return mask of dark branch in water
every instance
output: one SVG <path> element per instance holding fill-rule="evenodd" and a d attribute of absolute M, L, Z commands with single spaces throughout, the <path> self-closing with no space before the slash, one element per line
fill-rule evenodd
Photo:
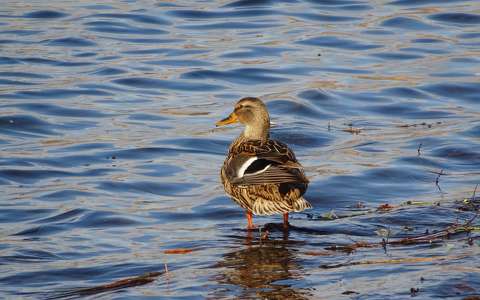
<path fill-rule="evenodd" d="M 475 204 L 475 200 L 476 200 L 475 196 L 478 186 L 478 184 L 477 184 L 474 189 L 471 200 L 469 203 L 470 204 L 474 207 L 473 208 L 475 211 L 476 212 L 474 216 L 466 223 L 468 226 L 472 226 L 473 223 L 478 216 L 480 212 L 480 211 L 476 205 Z"/>
<path fill-rule="evenodd" d="M 93 295 L 126 288 L 144 285 L 153 282 L 156 278 L 165 272 L 151 272 L 140 276 L 123 279 L 110 283 L 93 287 L 73 289 L 65 292 L 62 292 L 45 299 L 63 299 L 76 298 Z"/>
<path fill-rule="evenodd" d="M 380 247 L 385 248 L 387 244 L 393 246 L 402 245 L 425 244 L 430 244 L 439 243 L 455 234 L 465 233 L 469 233 L 475 229 L 471 224 L 474 220 L 473 218 L 464 224 L 454 224 L 450 226 L 445 229 L 432 233 L 427 232 L 424 234 L 417 236 L 398 239 L 392 240 L 386 240 L 384 239 L 380 242 L 356 242 L 352 244 L 347 245 L 337 246 L 337 245 L 325 248 L 327 250 L 340 251 L 350 253 L 355 251 L 361 248 L 376 248 Z"/>
<path fill-rule="evenodd" d="M 390 264 L 413 263 L 428 262 L 439 261 L 443 261 L 447 260 L 449 261 L 455 259 L 461 259 L 467 257 L 466 255 L 451 256 L 445 255 L 447 256 L 420 257 L 411 257 L 395 259 L 385 259 L 373 260 L 355 261 L 343 263 L 335 264 L 331 264 L 321 265 L 320 268 L 327 269 L 339 268 L 341 267 L 359 265 L 385 264 Z"/>
<path fill-rule="evenodd" d="M 434 124 L 435 125 L 438 125 L 443 123 L 441 122 L 431 123 L 421 122 L 423 123 L 407 124 L 399 125 L 396 127 L 404 128 L 408 128 L 412 127 L 423 126 L 428 128 L 432 128 Z"/>
<path fill-rule="evenodd" d="M 474 227 L 474 222 L 480 213 L 480 209 L 474 205 L 475 213 L 469 220 L 462 224 L 455 223 L 442 230 L 430 233 L 428 229 L 423 234 L 416 236 L 397 239 L 394 240 L 384 239 L 380 242 L 355 242 L 351 244 L 343 245 L 339 246 L 335 245 L 330 247 L 325 248 L 326 250 L 339 251 L 350 253 L 362 248 L 377 248 L 381 247 L 385 250 L 387 245 L 395 246 L 400 245 L 432 244 L 436 243 L 440 243 L 447 239 L 451 238 L 453 235 L 462 234 L 469 234 L 479 227 Z M 470 202 L 465 205 L 474 204 L 476 191 L 478 187 L 478 183 L 474 189 L 472 197 Z M 341 263 L 337 266 L 343 266 Z M 469 236 L 468 241 L 472 238 Z M 365 263 L 357 263 L 361 265 Z M 352 265 L 349 262 L 347 265 Z M 444 171 L 442 170 L 440 174 Z"/>
<path fill-rule="evenodd" d="M 436 178 L 435 183 L 436 186 L 441 193 L 443 193 L 443 192 L 439 184 L 439 182 L 440 176 L 445 175 L 447 174 L 443 173 L 443 169 L 441 169 L 440 172 L 432 172 L 438 175 Z"/>
<path fill-rule="evenodd" d="M 435 183 L 438 187 L 439 185 L 439 180 L 441 175 L 444 175 L 443 170 L 443 169 L 438 173 L 436 174 L 438 175 L 435 182 Z"/>

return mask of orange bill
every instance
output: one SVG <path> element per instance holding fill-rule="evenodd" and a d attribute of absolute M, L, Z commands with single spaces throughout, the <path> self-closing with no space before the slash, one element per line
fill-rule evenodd
<path fill-rule="evenodd" d="M 221 126 L 238 122 L 238 120 L 237 116 L 233 111 L 228 117 L 217 122 L 216 123 L 216 127 Z"/>

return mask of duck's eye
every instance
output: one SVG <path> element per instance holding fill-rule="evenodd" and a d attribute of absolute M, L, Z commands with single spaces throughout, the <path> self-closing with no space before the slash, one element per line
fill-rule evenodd
<path fill-rule="evenodd" d="M 239 104 L 235 107 L 235 111 L 249 109 L 253 108 L 251 107 L 253 106 L 246 104 Z"/>

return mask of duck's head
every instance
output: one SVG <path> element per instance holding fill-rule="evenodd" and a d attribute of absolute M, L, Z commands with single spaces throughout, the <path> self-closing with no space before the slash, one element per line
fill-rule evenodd
<path fill-rule="evenodd" d="M 235 105 L 234 111 L 226 118 L 216 122 L 216 127 L 239 122 L 246 126 L 243 135 L 246 139 L 264 140 L 268 139 L 270 124 L 269 115 L 265 104 L 260 99 L 253 97 L 248 97 L 240 99 Z"/>

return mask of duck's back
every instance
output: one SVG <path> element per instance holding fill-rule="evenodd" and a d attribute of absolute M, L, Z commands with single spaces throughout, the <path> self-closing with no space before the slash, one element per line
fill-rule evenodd
<path fill-rule="evenodd" d="M 303 168 L 287 145 L 275 140 L 268 140 L 264 142 L 259 140 L 237 140 L 230 146 L 228 155 L 221 170 L 221 178 L 226 192 L 242 207 L 258 215 L 266 215 L 296 211 L 301 211 L 312 206 L 301 196 L 306 192 L 308 184 Z"/>

